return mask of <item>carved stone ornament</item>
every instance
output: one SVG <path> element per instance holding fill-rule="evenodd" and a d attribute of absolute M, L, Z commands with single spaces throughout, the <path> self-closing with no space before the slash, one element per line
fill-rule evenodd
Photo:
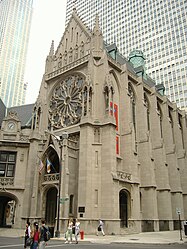
<path fill-rule="evenodd" d="M 79 122 L 82 115 L 82 92 L 84 83 L 85 83 L 83 78 L 79 75 L 72 75 L 74 76 L 70 76 L 63 80 L 59 82 L 59 83 L 55 88 L 52 94 L 49 105 L 49 119 L 50 125 L 57 129 L 60 128 L 69 126 L 75 124 Z"/>

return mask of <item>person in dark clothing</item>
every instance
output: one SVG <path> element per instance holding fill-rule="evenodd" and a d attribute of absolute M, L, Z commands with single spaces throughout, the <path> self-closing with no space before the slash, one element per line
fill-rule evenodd
<path fill-rule="evenodd" d="M 26 225 L 25 233 L 24 240 L 24 248 L 26 248 L 27 247 L 26 243 L 27 239 L 31 236 L 31 233 L 30 222 L 27 222 Z"/>
<path fill-rule="evenodd" d="M 45 234 L 44 226 L 48 231 L 48 228 L 45 224 L 45 220 L 43 220 L 41 221 L 42 225 L 40 228 L 40 238 L 39 249 L 45 249 L 46 245 L 46 242 L 44 238 L 44 232 Z"/>

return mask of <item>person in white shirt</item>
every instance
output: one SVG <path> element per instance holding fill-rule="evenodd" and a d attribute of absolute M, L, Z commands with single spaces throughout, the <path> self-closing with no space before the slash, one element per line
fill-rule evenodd
<path fill-rule="evenodd" d="M 76 219 L 75 224 L 75 243 L 78 244 L 78 236 L 80 232 L 80 221 L 79 223 L 78 219 Z"/>
<path fill-rule="evenodd" d="M 99 218 L 99 222 L 97 230 L 97 235 L 98 237 L 98 232 L 101 232 L 104 237 L 105 235 L 103 227 L 104 224 L 102 220 L 100 219 Z"/>
<path fill-rule="evenodd" d="M 70 218 L 67 225 L 66 238 L 65 244 L 66 243 L 70 243 L 71 245 L 72 241 L 72 235 L 73 223 L 73 219 Z M 69 242 L 69 238 L 70 236 L 70 240 Z"/>

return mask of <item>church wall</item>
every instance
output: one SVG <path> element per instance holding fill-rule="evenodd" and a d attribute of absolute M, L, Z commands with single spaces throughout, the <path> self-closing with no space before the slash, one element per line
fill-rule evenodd
<path fill-rule="evenodd" d="M 103 39 L 97 22 L 93 34 L 86 29 L 74 12 L 71 21 L 64 34 L 56 52 L 54 52 L 54 42 L 46 59 L 45 75 L 42 80 L 40 91 L 33 113 L 33 122 L 29 133 L 21 134 L 29 139 L 26 147 L 1 144 L 1 150 L 18 150 L 14 182 L 14 186 L 5 188 L 18 201 L 14 227 L 24 227 L 27 217 L 31 222 L 45 217 L 46 207 L 46 193 L 51 188 L 58 188 L 58 178 L 51 182 L 44 180 L 44 171 L 40 176 L 38 171 L 40 159 L 46 160 L 46 152 L 49 145 L 54 148 L 53 153 L 58 156 L 56 160 L 58 164 L 62 149 L 62 168 L 61 199 L 68 197 L 60 206 L 60 231 L 64 232 L 68 217 L 80 218 L 81 228 L 87 234 L 95 234 L 99 217 L 104 221 L 106 234 L 118 234 L 177 229 L 177 222 L 178 216 L 175 210 L 180 209 L 182 219 L 187 219 L 187 179 L 186 156 L 187 142 L 186 124 L 184 120 L 184 114 L 165 98 L 159 94 L 154 87 L 147 86 L 142 75 L 138 77 L 133 69 L 129 70 L 126 64 L 122 65 L 108 56 L 103 46 Z M 85 79 L 84 86 L 89 96 L 81 89 L 77 98 L 81 101 L 82 113 L 77 123 L 61 123 L 57 129 L 49 115 L 50 102 L 56 86 L 61 84 L 68 76 L 79 74 Z M 64 140 L 61 148 L 58 140 L 65 130 L 69 135 L 68 140 Z M 70 196 L 73 196 L 73 208 L 70 214 Z M 172 128 L 168 110 L 169 105 L 173 122 Z M 45 129 L 52 133 L 51 137 L 45 134 Z M 182 115 L 182 128 L 180 123 L 178 114 Z M 71 95 L 63 101 L 71 101 Z M 0 132 L 1 140 L 5 139 Z M 149 110 L 149 125 L 147 119 Z M 55 140 L 55 134 L 60 137 Z M 146 96 L 148 103 L 144 101 Z M 2 130 L 7 126 L 3 125 Z M 108 97 L 106 93 L 108 88 Z M 74 115 L 74 119 L 78 118 Z"/>
<path fill-rule="evenodd" d="M 147 110 L 144 104 L 144 90 L 142 84 L 138 84 L 135 88 L 136 96 L 136 122 L 137 144 L 137 154 L 140 165 L 141 196 L 141 200 L 142 204 L 141 203 L 142 227 L 143 231 L 153 231 L 158 229 L 157 227 L 158 211 L 157 206 L 155 174 L 155 165 L 152 160 L 151 143 L 150 138 L 150 134 L 148 130 L 147 115 Z M 149 199 L 151 195 L 153 198 Z M 145 200 L 145 205 L 143 204 Z"/>
<path fill-rule="evenodd" d="M 181 186 L 182 188 L 183 193 L 186 193 L 186 185 L 187 187 L 186 180 L 185 180 L 187 176 L 186 165 L 186 159 L 185 146 L 183 138 L 185 131 L 184 133 L 184 128 L 180 122 L 180 118 L 179 117 L 181 113 L 178 112 L 176 106 L 175 107 L 173 111 L 173 119 L 174 125 L 173 123 L 174 129 L 175 148 L 176 153 L 177 163 L 177 169 L 180 175 Z M 182 219 L 185 218 L 187 214 L 185 212 L 184 214 L 184 209 L 183 200 L 178 201 L 180 202 L 176 202 L 176 208 L 181 211 L 181 217 Z M 181 194 L 182 196 L 182 191 Z"/>
<path fill-rule="evenodd" d="M 169 220 L 170 220 L 172 216 L 171 207 L 171 198 L 170 193 L 169 178 L 167 166 L 166 162 L 165 151 L 163 136 L 164 131 L 163 128 L 163 120 L 161 124 L 160 118 L 161 120 L 165 114 L 164 115 L 162 108 L 162 104 L 158 103 L 158 99 L 155 95 L 155 97 L 152 97 L 153 113 L 152 120 L 151 121 L 151 126 L 152 128 L 151 133 L 151 137 L 153 156 L 155 167 L 155 173 L 157 189 L 158 213 L 158 219 L 162 221 L 160 222 L 159 223 L 159 229 L 162 230 L 168 230 L 169 228 Z M 162 220 L 168 220 L 164 222 L 167 224 L 163 224 Z"/>

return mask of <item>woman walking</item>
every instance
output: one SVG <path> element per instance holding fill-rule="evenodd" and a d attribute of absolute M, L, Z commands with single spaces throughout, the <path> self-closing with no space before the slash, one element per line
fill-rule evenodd
<path fill-rule="evenodd" d="M 34 228 L 31 233 L 31 237 L 33 238 L 33 242 L 31 246 L 30 245 L 30 249 L 37 249 L 39 244 L 40 235 L 38 223 L 36 221 L 34 224 Z"/>
<path fill-rule="evenodd" d="M 71 245 L 72 241 L 72 234 L 73 224 L 73 220 L 74 219 L 70 218 L 67 225 L 66 238 L 65 244 L 66 243 L 70 243 Z M 69 238 L 70 236 L 70 240 L 69 242 Z"/>
<path fill-rule="evenodd" d="M 75 224 L 75 243 L 78 244 L 78 236 L 80 232 L 80 221 L 79 223 L 78 219 L 76 219 Z"/>

